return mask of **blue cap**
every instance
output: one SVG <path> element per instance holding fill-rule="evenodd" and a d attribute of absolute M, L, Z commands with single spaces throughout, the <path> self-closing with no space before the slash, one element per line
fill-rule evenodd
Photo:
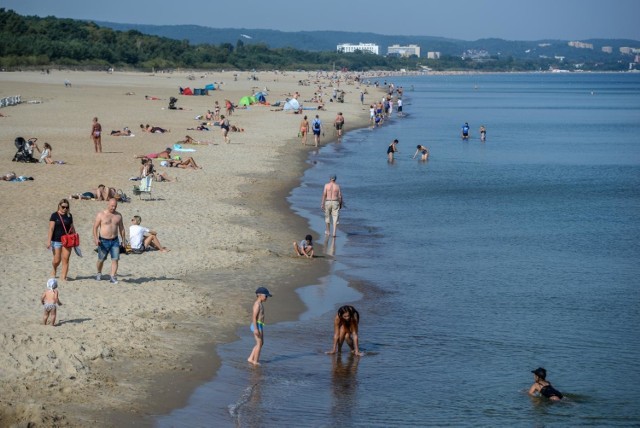
<path fill-rule="evenodd" d="M 256 289 L 256 294 L 262 294 L 268 297 L 272 297 L 272 296 L 266 287 L 260 287 Z"/>

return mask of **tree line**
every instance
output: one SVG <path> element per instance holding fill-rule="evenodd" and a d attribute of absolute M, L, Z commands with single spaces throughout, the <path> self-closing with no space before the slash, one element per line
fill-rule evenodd
<path fill-rule="evenodd" d="M 248 70 L 316 70 L 345 69 L 355 71 L 384 70 L 418 70 L 424 67 L 440 70 L 512 71 L 545 70 L 554 65 L 553 59 L 523 61 L 511 58 L 493 58 L 483 61 L 475 61 L 452 56 L 445 56 L 437 60 L 427 60 L 415 57 L 386 57 L 365 52 L 343 53 L 334 51 L 312 52 L 289 48 L 270 49 L 266 44 L 245 44 L 241 39 L 234 45 L 230 43 L 192 45 L 187 41 L 147 35 L 135 30 L 117 31 L 85 21 L 50 17 L 23 16 L 0 7 L 0 68 L 7 70 L 47 67 L 60 67 L 90 69 L 106 69 L 112 67 L 150 71 L 159 69 Z"/>

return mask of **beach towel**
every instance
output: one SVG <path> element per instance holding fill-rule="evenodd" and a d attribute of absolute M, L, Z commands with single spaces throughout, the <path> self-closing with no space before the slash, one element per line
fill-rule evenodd
<path fill-rule="evenodd" d="M 195 152 L 196 150 L 197 149 L 189 148 L 183 148 L 182 145 L 178 144 L 174 144 L 173 147 L 172 151 L 185 152 Z"/>

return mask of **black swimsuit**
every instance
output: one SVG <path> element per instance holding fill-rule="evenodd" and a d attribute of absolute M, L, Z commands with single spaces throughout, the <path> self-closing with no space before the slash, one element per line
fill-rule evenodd
<path fill-rule="evenodd" d="M 554 388 L 551 384 L 550 384 L 543 386 L 540 390 L 540 394 L 545 397 L 548 398 L 556 397 L 560 399 L 564 398 L 563 397 L 563 394 L 559 391 Z"/>

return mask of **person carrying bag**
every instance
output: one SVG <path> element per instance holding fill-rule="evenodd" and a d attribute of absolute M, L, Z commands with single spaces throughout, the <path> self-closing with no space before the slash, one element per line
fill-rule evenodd
<path fill-rule="evenodd" d="M 65 232 L 65 234 L 61 236 L 61 240 L 63 247 L 68 248 L 74 248 L 80 246 L 79 234 L 75 232 L 74 226 L 72 224 L 70 231 L 67 231 L 66 227 L 63 220 L 60 215 L 60 219 Z"/>

